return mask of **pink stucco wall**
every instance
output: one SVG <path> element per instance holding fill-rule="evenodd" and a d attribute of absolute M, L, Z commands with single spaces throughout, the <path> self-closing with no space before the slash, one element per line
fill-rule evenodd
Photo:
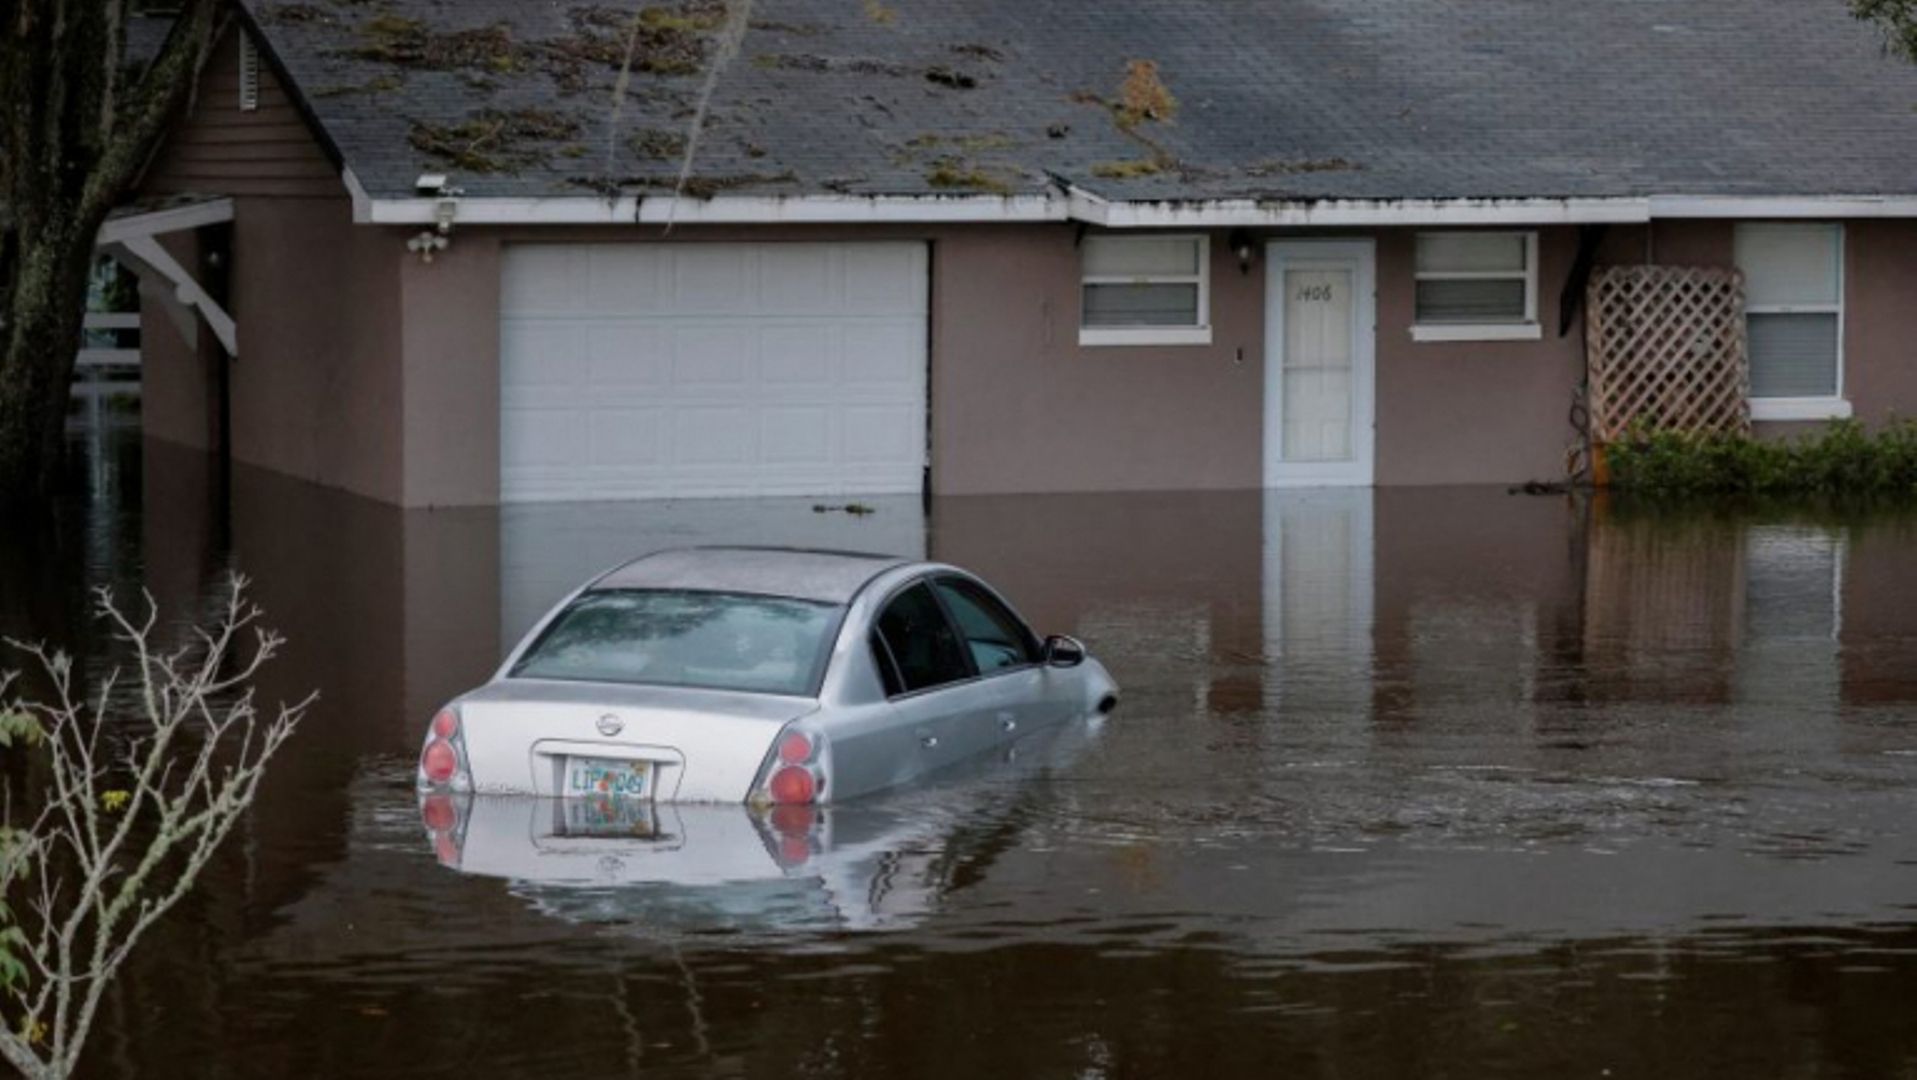
<path fill-rule="evenodd" d="M 480 230 L 455 233 L 454 247 L 429 265 L 405 252 L 400 240 L 390 245 L 400 249 L 396 269 L 402 320 L 395 362 L 400 394 L 399 455 L 402 466 L 400 501 L 409 506 L 490 504 L 498 501 L 500 482 L 500 330 L 501 244 L 499 235 Z"/>
<path fill-rule="evenodd" d="M 1262 277 L 1242 274 L 1222 243 L 1213 245 L 1214 344 L 1207 347 L 1081 349 L 1077 344 L 1078 296 L 1076 230 L 1062 226 L 956 229 L 883 228 L 677 229 L 671 237 L 625 229 L 455 230 L 451 248 L 429 266 L 411 257 L 397 244 L 403 319 L 401 341 L 403 500 L 407 505 L 465 505 L 498 500 L 498 296 L 502 253 L 508 244 L 553 241 L 698 243 L 736 241 L 918 239 L 932 249 L 930 422 L 934 490 L 949 494 L 1111 489 L 1245 488 L 1259 484 L 1262 404 Z"/>
<path fill-rule="evenodd" d="M 144 435 L 206 451 L 217 445 L 217 400 L 215 379 L 221 351 L 197 315 L 189 310 L 183 314 L 191 319 L 192 331 L 183 335 L 172 311 L 171 285 L 150 275 L 140 281 L 141 326 L 142 426 Z M 164 237 L 159 242 L 183 267 L 194 268 L 200 264 L 200 247 L 197 234 L 188 232 Z"/>
<path fill-rule="evenodd" d="M 1213 239 L 1213 346 L 1181 349 L 1082 349 L 1075 346 L 1076 264 L 1073 252 L 1034 229 L 1013 238 L 975 231 L 950 236 L 937 244 L 933 414 L 934 488 L 943 493 L 1044 490 L 1255 486 L 1261 482 L 1264 284 L 1262 262 L 1242 276 L 1219 232 Z M 1538 341 L 1441 343 L 1412 340 L 1414 230 L 1377 230 L 1377 405 L 1376 482 L 1381 485 L 1498 484 L 1562 477 L 1566 451 L 1581 441 L 1568 416 L 1585 369 L 1581 318 L 1561 337 L 1557 332 L 1561 291 L 1576 257 L 1577 229 L 1539 229 Z M 1909 298 L 1917 295 L 1917 223 L 1853 220 L 1847 227 L 1846 387 L 1861 417 L 1875 424 L 1889 415 L 1917 416 L 1917 358 L 1910 343 Z M 1599 261 L 1731 265 L 1734 222 L 1681 220 L 1610 230 Z M 1787 425 L 1763 424 L 1759 430 L 1782 435 Z"/>
<path fill-rule="evenodd" d="M 1212 344 L 1205 346 L 1079 346 L 1079 258 L 1074 227 L 1054 226 L 948 232 L 935 240 L 932 372 L 932 484 L 940 494 L 1243 488 L 1261 485 L 1264 355 L 1262 268 L 1244 275 L 1220 235 L 1211 245 Z"/>
<path fill-rule="evenodd" d="M 1539 230 L 1538 316 L 1544 332 L 1539 341 L 1419 342 L 1411 340 L 1414 306 L 1413 261 L 1416 234 L 1408 229 L 1377 232 L 1378 272 L 1377 385 L 1378 389 L 1376 482 L 1380 485 L 1482 484 L 1561 479 L 1566 448 L 1578 438 L 1567 417 L 1583 372 L 1581 323 L 1564 337 L 1558 337 L 1559 293 L 1575 256 L 1578 236 L 1573 228 Z"/>
<path fill-rule="evenodd" d="M 389 502 L 401 502 L 400 270 L 405 237 L 397 231 L 352 225 L 348 199 L 243 197 L 235 200 L 232 302 L 238 326 L 239 357 L 231 373 L 233 454 L 239 460 Z"/>
<path fill-rule="evenodd" d="M 239 357 L 229 364 L 233 458 L 392 503 L 402 503 L 400 277 L 404 238 L 383 230 L 352 226 L 347 199 L 236 197 L 229 310 L 236 316 Z M 217 367 L 229 362 L 202 325 L 196 345 L 183 342 L 154 294 L 143 299 L 143 427 L 146 436 L 203 450 L 215 448 L 218 437 Z M 191 256 L 191 236 L 169 239 L 177 254 Z"/>
<path fill-rule="evenodd" d="M 650 229 L 455 229 L 451 249 L 427 265 L 405 251 L 405 231 L 351 225 L 346 199 L 242 197 L 235 226 L 235 298 L 243 353 L 234 375 L 235 455 L 240 459 L 404 505 L 470 505 L 497 501 L 499 462 L 499 277 L 506 245 L 538 241 L 703 243 L 748 240 L 919 239 L 932 251 L 930 422 L 933 490 L 941 494 L 1251 488 L 1262 483 L 1265 273 L 1262 256 L 1242 273 L 1221 232 L 1212 242 L 1212 344 L 1175 347 L 1079 347 L 1077 230 L 1071 226 L 679 229 L 667 238 Z M 1577 248 L 1574 228 L 1540 229 L 1539 341 L 1422 344 L 1411 339 L 1413 234 L 1407 230 L 1373 230 L 1377 254 L 1377 482 L 1382 485 L 1500 484 L 1561 476 L 1565 450 L 1576 438 L 1565 416 L 1583 369 L 1581 326 L 1557 336 L 1558 298 Z M 1847 385 L 1861 416 L 1917 415 L 1917 370 L 1905 341 L 1907 298 L 1917 294 L 1917 225 L 1853 221 L 1848 232 Z M 1728 222 L 1663 222 L 1654 229 L 1613 229 L 1603 260 L 1725 265 L 1732 254 Z M 193 396 L 173 389 L 151 398 L 149 429 L 170 438 L 194 429 Z"/>
<path fill-rule="evenodd" d="M 1917 325 L 1912 318 L 1912 299 L 1917 296 L 1917 222 L 1898 220 L 1851 220 L 1844 223 L 1844 396 L 1852 403 L 1856 418 L 1873 427 L 1896 418 L 1917 418 Z M 1644 229 L 1614 230 L 1616 241 L 1605 248 L 1608 261 L 1652 261 L 1670 265 L 1732 266 L 1735 258 L 1735 222 L 1727 220 L 1680 220 L 1656 222 L 1646 248 Z M 1789 437 L 1821 431 L 1823 422 L 1759 422 L 1755 427 L 1759 436 Z"/>
<path fill-rule="evenodd" d="M 1852 222 L 1846 231 L 1845 288 L 1845 393 L 1860 420 L 1877 425 L 1894 418 L 1917 419 L 1917 317 L 1917 221 Z"/>
<path fill-rule="evenodd" d="M 233 458 L 389 502 L 402 502 L 400 320 L 405 232 L 353 225 L 350 200 L 335 168 L 268 68 L 261 71 L 258 109 L 239 109 L 239 33 L 234 28 L 215 50 L 190 111 L 174 129 L 141 180 L 144 194 L 196 193 L 230 196 L 236 209 L 232 229 L 229 310 L 236 317 L 239 358 L 229 364 Z M 198 345 L 183 343 L 154 302 L 146 302 L 142 324 L 144 430 L 149 437 L 203 449 L 218 444 L 217 368 L 228 361 L 202 328 Z M 193 234 L 178 234 L 165 240 L 180 253 L 192 252 Z"/>

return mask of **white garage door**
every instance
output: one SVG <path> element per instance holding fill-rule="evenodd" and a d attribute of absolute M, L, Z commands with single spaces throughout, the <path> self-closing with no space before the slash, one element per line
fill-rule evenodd
<path fill-rule="evenodd" d="M 927 255 L 919 243 L 767 244 L 662 243 L 511 246 L 505 250 L 502 289 L 502 500 L 511 501 L 661 497 L 917 493 L 926 457 Z"/>

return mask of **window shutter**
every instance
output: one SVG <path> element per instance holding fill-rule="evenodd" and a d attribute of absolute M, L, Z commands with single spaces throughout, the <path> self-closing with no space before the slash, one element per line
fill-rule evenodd
<path fill-rule="evenodd" d="M 1417 320 L 1422 323 L 1489 323 L 1518 321 L 1523 319 L 1526 311 L 1526 281 L 1520 279 L 1489 279 L 1421 280 L 1416 285 Z"/>
<path fill-rule="evenodd" d="M 1736 259 L 1745 276 L 1748 307 L 1827 305 L 1838 304 L 1838 235 L 1835 226 L 1824 224 L 1759 224 L 1740 226 L 1736 238 Z"/>
<path fill-rule="evenodd" d="M 1522 274 L 1526 271 L 1526 238 L 1523 234 L 1501 233 L 1429 233 L 1418 236 L 1416 256 L 1417 272 L 1502 272 Z"/>
<path fill-rule="evenodd" d="M 1838 388 L 1838 316 L 1831 313 L 1788 314 L 1748 314 L 1747 318 L 1753 397 L 1827 397 L 1836 395 Z"/>
<path fill-rule="evenodd" d="M 1084 239 L 1082 271 L 1084 277 L 1166 277 L 1191 276 L 1199 273 L 1197 240 L 1190 237 L 1115 237 L 1089 236 Z"/>
<path fill-rule="evenodd" d="M 1196 284 L 1087 284 L 1084 290 L 1083 325 L 1090 327 L 1133 326 L 1188 326 L 1198 324 L 1198 290 Z"/>

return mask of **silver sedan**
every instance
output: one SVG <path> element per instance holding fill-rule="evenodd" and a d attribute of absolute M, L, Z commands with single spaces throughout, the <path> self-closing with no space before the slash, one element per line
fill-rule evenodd
<path fill-rule="evenodd" d="M 771 548 L 692 548 L 654 553 L 603 574 L 561 602 L 517 646 L 491 681 L 453 701 L 433 717 L 417 767 L 421 789 L 689 802 L 804 804 L 836 802 L 883 790 L 977 757 L 1053 725 L 1111 711 L 1118 688 L 1100 663 L 1068 636 L 1037 637 L 999 594 L 975 576 L 952 566 L 863 554 Z"/>

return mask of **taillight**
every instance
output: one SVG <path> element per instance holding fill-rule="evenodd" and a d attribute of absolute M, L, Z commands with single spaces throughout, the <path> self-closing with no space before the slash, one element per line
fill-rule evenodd
<path fill-rule="evenodd" d="M 803 765 L 784 764 L 774 772 L 768 784 L 768 792 L 775 803 L 788 805 L 809 804 L 815 801 L 818 791 L 817 779 L 810 768 Z"/>
<path fill-rule="evenodd" d="M 778 748 L 778 755 L 781 762 L 788 765 L 800 764 L 809 760 L 813 754 L 812 740 L 802 731 L 788 731 L 781 739 Z"/>
<path fill-rule="evenodd" d="M 458 790 L 467 790 L 471 784 L 460 715 L 456 709 L 450 706 L 437 713 L 431 723 L 419 758 L 418 777 L 420 787 L 452 787 Z"/>
<path fill-rule="evenodd" d="M 808 805 L 819 801 L 825 790 L 829 773 L 827 742 L 823 733 L 793 727 L 780 733 L 767 755 L 749 801 L 782 805 Z"/>
<path fill-rule="evenodd" d="M 458 755 L 450 743 L 442 739 L 434 738 L 424 749 L 421 759 L 421 768 L 428 780 L 435 784 L 448 784 L 458 772 Z"/>

